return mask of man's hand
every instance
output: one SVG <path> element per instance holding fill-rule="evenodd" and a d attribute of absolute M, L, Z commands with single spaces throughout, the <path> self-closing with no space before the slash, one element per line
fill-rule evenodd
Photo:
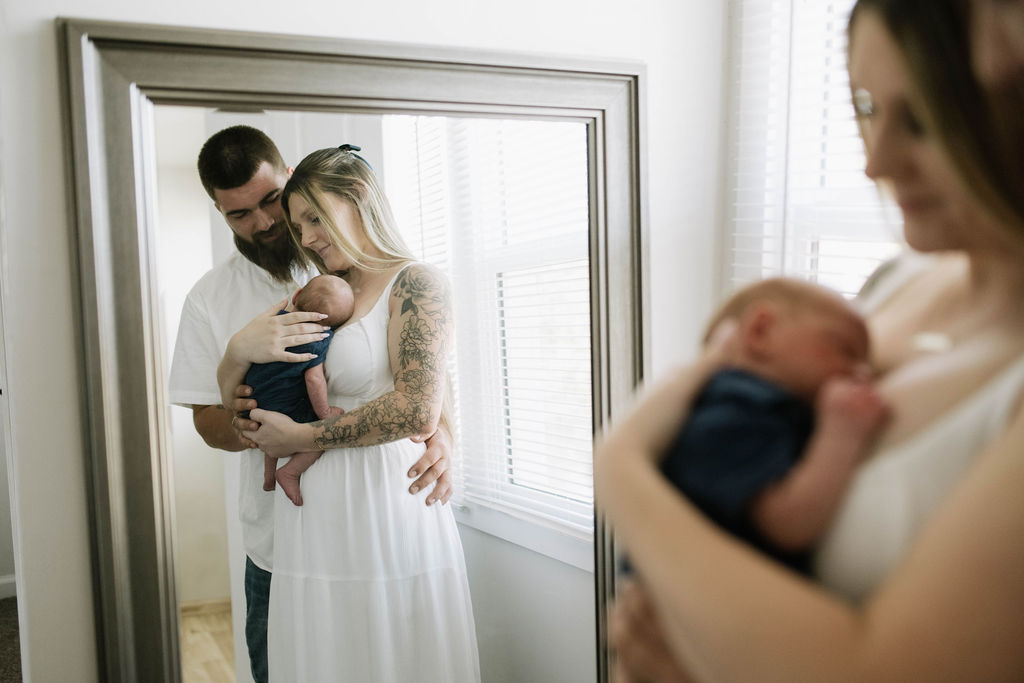
<path fill-rule="evenodd" d="M 259 423 L 243 417 L 239 413 L 258 408 L 256 399 L 249 398 L 252 393 L 252 387 L 243 384 L 238 386 L 235 391 L 235 396 L 229 409 L 235 414 L 231 420 L 231 426 L 236 432 L 240 441 L 248 448 L 257 448 L 256 443 L 244 436 L 243 432 L 259 430 Z"/>
<path fill-rule="evenodd" d="M 628 579 L 620 585 L 615 603 L 609 609 L 609 644 L 616 651 L 615 680 L 621 683 L 686 683 L 689 679 L 668 648 L 650 600 L 637 582 Z"/>
<path fill-rule="evenodd" d="M 408 489 L 411 494 L 415 494 L 424 489 L 433 482 L 434 488 L 426 499 L 426 505 L 430 506 L 436 502 L 446 505 L 453 493 L 450 468 L 451 463 L 452 438 L 446 426 L 442 424 L 426 442 L 426 450 L 421 458 L 413 465 L 408 474 L 410 478 L 417 478 Z"/>
<path fill-rule="evenodd" d="M 210 447 L 227 451 L 237 452 L 249 447 L 233 427 L 231 422 L 235 414 L 230 410 L 218 405 L 193 405 L 193 422 L 197 432 Z"/>

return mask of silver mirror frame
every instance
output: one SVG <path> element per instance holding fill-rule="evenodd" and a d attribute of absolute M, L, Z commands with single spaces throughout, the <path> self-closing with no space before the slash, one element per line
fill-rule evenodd
<path fill-rule="evenodd" d="M 591 225 L 590 250 L 595 433 L 626 405 L 642 375 L 642 259 L 645 236 L 643 113 L 645 68 L 640 64 L 371 42 L 106 22 L 63 18 L 57 20 L 63 68 L 72 239 L 77 241 L 85 440 L 90 491 L 90 519 L 100 676 L 104 681 L 180 680 L 174 557 L 174 524 L 166 394 L 155 283 L 153 245 L 155 169 L 152 140 L 153 104 L 224 107 L 519 116 L 581 121 L 588 123 Z M 613 591 L 614 555 L 610 530 L 598 515 L 595 526 L 598 681 L 609 680 L 604 612 Z"/>

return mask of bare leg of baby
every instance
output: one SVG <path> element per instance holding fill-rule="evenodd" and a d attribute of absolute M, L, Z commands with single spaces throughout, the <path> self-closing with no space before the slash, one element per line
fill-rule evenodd
<path fill-rule="evenodd" d="M 308 451 L 294 454 L 289 461 L 276 470 L 276 481 L 290 500 L 297 506 L 302 506 L 302 501 L 299 482 L 300 475 L 304 472 L 322 455 L 323 451 Z"/>
<path fill-rule="evenodd" d="M 265 454 L 264 459 L 264 465 L 263 488 L 264 491 L 273 491 L 275 487 L 275 473 L 277 465 L 276 460 Z"/>

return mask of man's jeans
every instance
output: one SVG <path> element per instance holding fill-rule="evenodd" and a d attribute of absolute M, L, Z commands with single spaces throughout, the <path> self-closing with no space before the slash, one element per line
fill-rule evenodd
<path fill-rule="evenodd" d="M 250 667 L 255 683 L 268 683 L 267 636 L 269 597 L 272 573 L 258 567 L 247 556 L 244 580 L 244 588 L 246 603 L 246 616 L 245 635 L 250 661 Z"/>

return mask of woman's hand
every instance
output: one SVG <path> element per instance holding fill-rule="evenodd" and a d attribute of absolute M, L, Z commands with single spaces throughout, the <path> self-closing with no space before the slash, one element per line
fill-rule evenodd
<path fill-rule="evenodd" d="M 616 652 L 615 680 L 624 683 L 684 683 L 689 680 L 684 670 L 674 657 L 665 639 L 650 599 L 636 581 L 629 579 L 620 584 L 615 602 L 609 609 L 608 634 L 609 644 Z"/>
<path fill-rule="evenodd" d="M 217 370 L 217 378 L 223 405 L 232 405 L 238 388 L 243 382 L 251 363 L 265 363 L 274 361 L 301 362 L 313 359 L 315 354 L 298 354 L 286 351 L 288 347 L 321 340 L 326 336 L 328 328 L 314 321 L 322 320 L 327 315 L 319 313 L 294 312 L 281 315 L 276 314 L 287 301 L 287 298 L 263 312 L 231 337 Z"/>
<path fill-rule="evenodd" d="M 326 314 L 311 312 L 294 312 L 276 315 L 288 303 L 286 298 L 263 312 L 244 327 L 233 335 L 228 344 L 225 357 L 239 363 L 265 363 L 274 361 L 300 362 L 309 360 L 316 356 L 310 354 L 295 354 L 285 350 L 290 347 L 321 340 L 329 329 L 318 322 L 327 317 Z"/>
<path fill-rule="evenodd" d="M 312 429 L 306 424 L 297 423 L 287 416 L 280 413 L 259 409 L 251 410 L 250 419 L 260 425 L 258 429 L 242 432 L 242 436 L 254 443 L 256 447 L 272 458 L 286 457 L 300 451 L 316 450 L 313 446 Z"/>

